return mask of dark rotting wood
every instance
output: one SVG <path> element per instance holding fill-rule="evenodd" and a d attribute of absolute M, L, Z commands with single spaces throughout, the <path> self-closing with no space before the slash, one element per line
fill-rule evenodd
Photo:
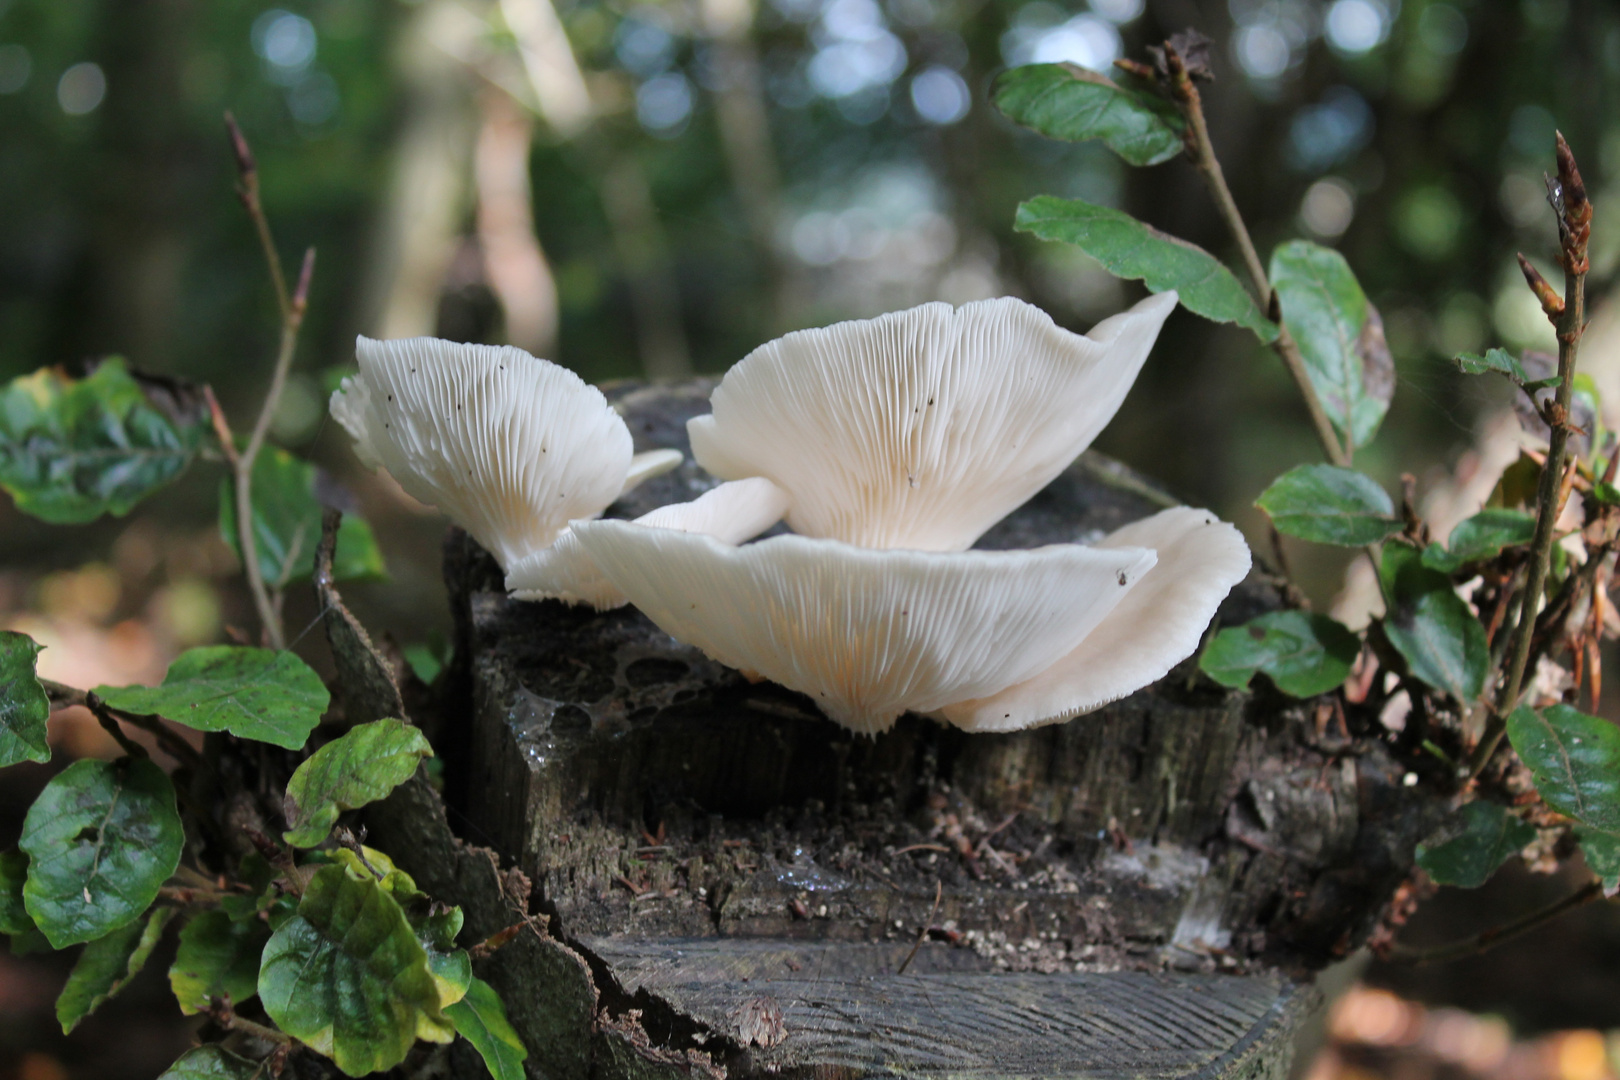
<path fill-rule="evenodd" d="M 1360 945 L 1441 812 L 1376 738 L 1319 746 L 1310 704 L 1220 690 L 1185 664 L 1155 686 L 1071 723 L 1005 735 L 968 735 L 912 715 L 878 738 L 856 736 L 824 719 L 807 697 L 744 678 L 663 634 L 631 608 L 605 613 L 507 598 L 492 559 L 456 532 L 446 543 L 446 571 L 457 627 L 457 661 L 446 677 L 448 730 L 465 732 L 465 758 L 447 763 L 458 832 L 497 851 L 532 881 L 536 930 L 483 962 L 529 1041 L 531 1076 L 863 1076 L 1284 1077 L 1294 1031 L 1313 999 L 1309 973 Z M 1090 454 L 983 538 L 980 547 L 1021 547 L 1091 538 L 1165 506 L 1166 496 L 1118 464 Z M 705 410 L 712 383 L 696 380 L 667 387 L 611 387 L 640 449 L 686 448 L 684 420 Z M 414 846 L 454 852 L 448 888 L 483 882 L 467 919 L 469 940 L 510 926 L 514 906 L 489 858 L 444 834 Z M 623 518 L 698 495 L 716 482 L 690 460 L 609 509 Z M 381 806 L 378 816 L 400 842 L 420 834 L 438 798 L 420 781 Z M 1223 606 L 1221 622 L 1238 622 L 1273 605 L 1276 590 L 1251 578 Z"/>

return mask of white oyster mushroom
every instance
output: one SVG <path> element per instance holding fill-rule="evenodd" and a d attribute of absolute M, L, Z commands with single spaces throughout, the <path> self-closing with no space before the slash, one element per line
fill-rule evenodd
<path fill-rule="evenodd" d="M 762 475 L 790 493 L 789 525 L 798 533 L 877 548 L 959 551 L 1053 480 L 1092 442 L 1123 402 L 1178 295 L 1172 291 L 1150 297 L 1079 336 L 1060 328 L 1041 310 L 1011 297 L 960 306 L 936 302 L 870 319 L 791 333 L 755 350 L 730 370 L 712 396 L 712 414 L 688 421 L 694 459 L 726 481 Z"/>
<path fill-rule="evenodd" d="M 602 574 L 661 629 L 726 664 L 810 695 L 830 718 L 855 731 L 874 734 L 888 729 L 903 711 L 934 712 L 960 701 L 983 698 L 1038 676 L 1096 632 L 1156 562 L 1153 550 L 1064 544 L 1022 551 L 927 552 L 862 548 L 836 541 L 785 535 L 738 548 L 702 534 L 619 521 L 576 522 L 572 533 Z"/>
<path fill-rule="evenodd" d="M 633 458 L 630 432 L 600 392 L 572 372 L 513 347 L 461 344 L 430 338 L 382 341 L 358 338 L 359 374 L 346 378 L 329 403 L 333 415 L 354 439 L 357 455 L 370 468 L 384 468 L 413 498 L 442 510 L 507 568 L 550 545 L 572 520 L 597 516 L 628 487 L 679 463 L 680 454 L 664 450 Z"/>
<path fill-rule="evenodd" d="M 1154 549 L 1158 563 L 1128 592 L 1098 628 L 1054 664 L 1033 677 L 987 697 L 956 702 L 938 711 L 942 719 L 972 732 L 1010 731 L 1070 719 L 1123 697 L 1164 677 L 1178 663 L 1195 652 L 1218 605 L 1251 568 L 1250 551 L 1239 530 L 1205 510 L 1178 506 L 1121 528 L 1097 543 L 1096 548 Z"/>
<path fill-rule="evenodd" d="M 761 534 L 782 519 L 787 509 L 787 494 L 767 479 L 756 477 L 722 484 L 689 502 L 662 506 L 634 520 L 634 524 L 670 530 L 707 534 L 726 544 L 737 544 Z M 611 584 L 589 556 L 572 528 L 563 532 L 550 547 L 519 560 L 509 568 L 505 584 L 511 595 L 520 600 L 559 599 L 570 603 L 589 604 L 601 611 L 625 605 L 627 597 Z"/>

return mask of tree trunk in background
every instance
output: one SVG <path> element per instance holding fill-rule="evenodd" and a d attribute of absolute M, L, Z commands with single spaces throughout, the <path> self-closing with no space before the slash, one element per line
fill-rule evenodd
<path fill-rule="evenodd" d="M 969 735 L 910 715 L 878 738 L 857 737 L 822 718 L 808 697 L 745 678 L 667 637 L 630 607 L 607 613 L 509 600 L 493 560 L 458 533 L 445 548 L 458 658 L 441 683 L 443 721 L 465 737 L 444 739 L 446 787 L 457 820 L 491 852 L 455 841 L 430 787 L 415 781 L 366 814 L 373 839 L 434 895 L 467 906 L 469 941 L 535 916 L 516 942 L 480 963 L 530 1048 L 529 1076 L 561 1080 L 658 1077 L 1046 1076 L 1279 1080 L 1288 1073 L 1294 1037 L 1315 999 L 1310 973 L 1360 946 L 1445 806 L 1404 778 L 1386 740 L 1336 736 L 1311 704 L 1217 690 L 1184 665 L 1158 684 L 1074 722 L 1005 735 Z M 1118 465 L 1090 454 L 982 539 L 980 547 L 1028 547 L 1113 528 L 1164 506 L 1166 497 Z M 705 410 L 713 383 L 699 380 L 654 388 L 609 387 L 641 450 L 686 446 L 684 420 Z M 690 461 L 612 507 L 614 517 L 692 497 L 712 482 Z M 1221 621 L 1239 622 L 1272 604 L 1273 589 L 1251 581 L 1227 600 Z"/>
<path fill-rule="evenodd" d="M 413 13 L 400 35 L 398 67 L 405 104 L 397 145 L 393 179 L 378 227 L 367 290 L 368 331 L 382 337 L 399 338 L 434 334 L 444 277 L 456 252 L 468 203 L 468 174 L 477 132 L 477 119 L 471 95 L 469 71 L 448 50 L 462 12 L 453 0 L 426 0 Z"/>
<path fill-rule="evenodd" d="M 78 348 L 87 353 L 119 352 L 144 369 L 160 372 L 175 371 L 171 355 L 185 259 L 184 224 L 192 209 L 196 180 L 207 172 L 197 168 L 200 147 L 184 136 L 186 105 L 180 87 L 180 72 L 171 58 L 183 54 L 193 20 L 193 0 L 153 0 L 138 4 L 109 0 L 98 5 L 99 59 L 107 79 L 107 94 L 95 117 L 79 123 L 98 123 L 107 166 L 95 176 L 95 235 L 92 248 L 94 298 L 90 310 L 65 321 L 88 328 Z"/>
<path fill-rule="evenodd" d="M 529 164 L 534 122 L 531 116 L 504 92 L 488 90 L 480 98 L 483 118 L 476 149 L 477 230 L 486 276 L 504 311 L 506 341 L 535 355 L 549 357 L 555 353 L 559 316 L 559 303 L 556 282 L 535 234 Z"/>

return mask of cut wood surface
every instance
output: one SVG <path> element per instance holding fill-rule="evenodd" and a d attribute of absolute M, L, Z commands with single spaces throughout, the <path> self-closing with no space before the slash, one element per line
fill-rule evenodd
<path fill-rule="evenodd" d="M 1310 972 L 1355 948 L 1373 927 L 1442 808 L 1410 786 L 1385 740 L 1353 739 L 1312 704 L 1221 690 L 1186 663 L 1157 685 L 1071 723 L 1005 735 L 968 735 L 912 715 L 878 738 L 856 736 L 822 717 L 808 698 L 768 683 L 753 683 L 666 636 L 630 607 L 609 613 L 508 599 L 492 559 L 457 533 L 446 544 L 446 573 L 457 623 L 457 661 L 444 682 L 446 793 L 462 836 L 491 847 L 525 876 L 514 893 L 489 859 L 458 841 L 422 839 L 437 798 L 418 783 L 373 814 L 400 845 L 459 852 L 450 862 L 484 881 L 484 902 L 469 904 L 468 936 L 495 932 L 527 903 L 537 913 L 524 961 L 504 949 L 484 964 L 497 988 L 525 997 L 513 1015 L 531 1046 L 530 1075 L 556 1077 L 666 1075 L 1268 1077 L 1286 1075 L 1293 1031 L 1311 1000 Z M 1166 496 L 1121 466 L 1090 454 L 982 539 L 981 547 L 1021 547 L 1091 538 L 1161 508 Z M 700 380 L 668 387 L 612 387 L 640 450 L 686 446 L 684 419 L 706 410 L 710 384 Z M 626 517 L 700 494 L 715 482 L 690 460 L 608 511 Z M 1230 597 L 1219 618 L 1232 623 L 1275 605 L 1276 589 L 1252 578 Z"/>

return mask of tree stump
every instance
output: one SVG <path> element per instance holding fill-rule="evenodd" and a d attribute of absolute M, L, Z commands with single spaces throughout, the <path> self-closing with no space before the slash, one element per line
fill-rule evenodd
<path fill-rule="evenodd" d="M 1154 686 L 1073 722 L 1007 735 L 969 735 L 912 715 L 878 738 L 856 736 L 822 717 L 810 699 L 769 683 L 753 683 L 665 635 L 631 607 L 608 613 L 508 599 L 493 561 L 459 532 L 446 543 L 446 568 L 459 639 L 446 716 L 447 791 L 459 832 L 523 871 L 502 876 L 494 858 L 449 837 L 425 782 L 405 787 L 370 816 L 374 836 L 433 892 L 467 906 L 470 941 L 535 910 L 530 932 L 482 963 L 530 1048 L 529 1075 L 560 1080 L 686 1075 L 1273 1078 L 1288 1074 L 1294 1033 L 1314 1002 L 1310 973 L 1363 942 L 1441 812 L 1378 737 L 1350 738 L 1341 715 L 1265 693 L 1228 693 L 1200 676 L 1191 660 Z M 984 538 L 979 547 L 1021 547 L 1087 538 L 1158 510 L 1170 501 L 1145 480 L 1090 453 Z M 707 410 L 711 381 L 612 388 L 639 450 L 686 446 L 685 420 Z M 714 483 L 692 461 L 645 485 L 608 512 L 627 517 L 699 494 Z M 1221 622 L 1239 622 L 1275 604 L 1275 590 L 1252 576 L 1222 607 Z"/>

